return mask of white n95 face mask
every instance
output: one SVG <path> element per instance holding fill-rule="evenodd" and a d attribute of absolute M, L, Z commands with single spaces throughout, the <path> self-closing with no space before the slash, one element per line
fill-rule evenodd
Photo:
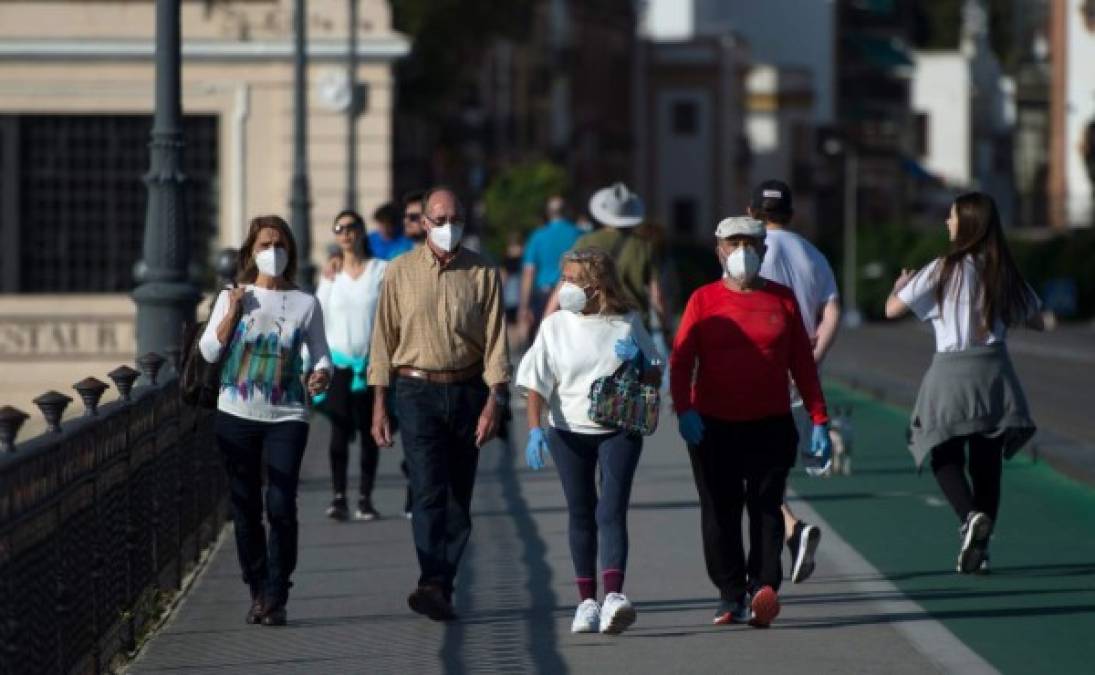
<path fill-rule="evenodd" d="M 446 223 L 445 225 L 432 227 L 429 232 L 429 238 L 431 242 L 445 253 L 451 253 L 460 244 L 463 233 L 463 226 L 450 223 Z"/>
<path fill-rule="evenodd" d="M 256 254 L 254 258 L 257 269 L 261 274 L 272 277 L 280 277 L 284 271 L 288 263 L 288 253 L 285 248 L 277 246 L 262 250 Z"/>
<path fill-rule="evenodd" d="M 564 282 L 559 291 L 558 296 L 559 304 L 561 309 L 577 313 L 581 313 L 584 309 L 587 303 L 587 297 L 584 289 L 570 282 Z"/>
<path fill-rule="evenodd" d="M 758 274 L 761 262 L 760 255 L 750 246 L 740 246 L 727 257 L 725 264 L 726 272 L 728 276 L 742 283 L 747 283 L 753 280 Z"/>

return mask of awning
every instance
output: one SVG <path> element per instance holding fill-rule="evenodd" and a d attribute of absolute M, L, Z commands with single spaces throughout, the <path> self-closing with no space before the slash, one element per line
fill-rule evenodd
<path fill-rule="evenodd" d="M 855 48 L 867 63 L 879 69 L 888 70 L 899 68 L 912 67 L 914 64 L 903 44 L 896 39 L 860 34 L 849 34 L 845 38 L 851 46 Z"/>

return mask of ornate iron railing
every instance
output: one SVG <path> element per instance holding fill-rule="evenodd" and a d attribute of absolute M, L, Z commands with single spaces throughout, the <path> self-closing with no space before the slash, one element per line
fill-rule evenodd
<path fill-rule="evenodd" d="M 156 377 L 164 358 L 151 354 L 137 360 L 149 384 L 133 387 L 139 371 L 123 366 L 110 373 L 121 398 L 100 408 L 97 403 L 107 385 L 90 377 L 74 385 L 85 405 L 85 416 L 60 424 L 64 407 L 73 399 L 54 391 L 35 399 L 51 430 L 36 438 L 15 445 L 15 434 L 27 415 L 10 407 L 0 408 L 0 673 L 105 673 L 116 654 L 134 649 L 139 637 L 160 613 L 163 598 L 174 593 L 206 547 L 214 541 L 226 518 L 226 478 L 213 440 L 211 413 L 181 404 L 175 378 L 157 384 Z"/>

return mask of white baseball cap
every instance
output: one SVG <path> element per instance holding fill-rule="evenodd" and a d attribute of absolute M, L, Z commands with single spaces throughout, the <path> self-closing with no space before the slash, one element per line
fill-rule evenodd
<path fill-rule="evenodd" d="M 645 213 L 644 205 L 640 197 L 628 189 L 626 185 L 621 182 L 599 190 L 592 195 L 589 202 L 589 211 L 595 219 L 605 225 L 617 228 L 629 228 L 639 225 L 643 220 Z"/>
<path fill-rule="evenodd" d="M 715 233 L 716 238 L 723 239 L 735 236 L 745 236 L 763 241 L 766 236 L 766 229 L 763 222 L 748 216 L 733 216 L 724 219 L 718 223 Z"/>

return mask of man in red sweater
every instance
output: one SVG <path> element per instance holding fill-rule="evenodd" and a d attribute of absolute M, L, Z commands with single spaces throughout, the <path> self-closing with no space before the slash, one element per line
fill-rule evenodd
<path fill-rule="evenodd" d="M 702 533 L 707 570 L 721 597 L 713 623 L 745 622 L 766 628 L 780 611 L 777 592 L 782 578 L 781 561 L 784 531 L 781 509 L 788 473 L 795 461 L 798 435 L 791 415 L 787 372 L 791 373 L 813 422 L 811 454 L 831 454 L 826 407 L 810 345 L 793 292 L 786 287 L 757 276 L 766 248 L 764 223 L 742 215 L 722 220 L 716 228 L 716 251 L 725 273 L 722 280 L 698 288 L 689 300 L 680 324 L 670 360 L 670 382 L 681 435 L 687 443 L 700 500 Z M 749 515 L 751 569 L 759 570 L 758 578 L 747 580 L 741 528 L 743 506 Z"/>

